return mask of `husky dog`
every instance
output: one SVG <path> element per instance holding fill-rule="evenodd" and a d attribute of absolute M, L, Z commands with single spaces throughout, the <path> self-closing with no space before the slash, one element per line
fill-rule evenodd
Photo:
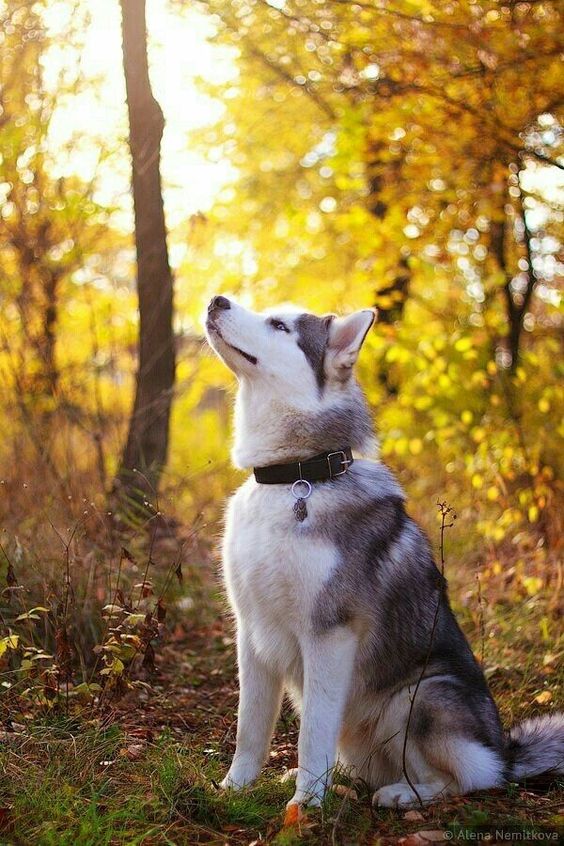
<path fill-rule="evenodd" d="M 222 787 L 239 788 L 254 782 L 264 762 L 285 690 L 301 716 L 295 794 L 289 804 L 320 804 L 337 762 L 373 788 L 375 805 L 404 808 L 444 796 L 493 787 L 548 771 L 564 773 L 564 716 L 559 714 L 528 720 L 505 734 L 484 676 L 450 608 L 444 579 L 435 564 L 426 535 L 405 512 L 403 491 L 387 467 L 377 461 L 355 457 L 372 454 L 376 445 L 368 407 L 352 370 L 375 314 L 367 309 L 342 318 L 295 312 L 253 313 L 221 295 L 209 303 L 206 325 L 208 342 L 238 378 L 233 459 L 237 467 L 256 469 L 229 502 L 224 541 L 224 577 L 236 620 L 240 692 L 236 752 Z M 329 466 L 322 479 L 304 482 L 307 467 Z"/>

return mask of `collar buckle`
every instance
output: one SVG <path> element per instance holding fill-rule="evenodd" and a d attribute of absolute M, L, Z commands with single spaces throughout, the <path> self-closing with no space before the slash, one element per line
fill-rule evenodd
<path fill-rule="evenodd" d="M 332 452 L 327 455 L 327 461 L 329 472 L 329 478 L 332 479 L 339 476 L 344 475 L 348 470 L 349 466 L 352 462 L 347 456 L 344 450 L 339 450 L 341 451 Z M 337 456 L 341 456 L 341 465 L 343 465 L 343 469 L 338 472 L 334 473 L 331 463 L 331 458 Z"/>

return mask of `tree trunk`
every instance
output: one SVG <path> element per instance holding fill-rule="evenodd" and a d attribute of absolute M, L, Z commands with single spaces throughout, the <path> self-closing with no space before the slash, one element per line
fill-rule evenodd
<path fill-rule="evenodd" d="M 536 282 L 536 278 L 533 268 L 530 242 L 531 238 L 525 219 L 524 210 L 522 210 L 522 219 L 524 230 L 524 244 L 528 267 L 526 289 L 521 293 L 513 293 L 512 288 L 512 275 L 507 265 L 506 252 L 506 240 L 509 224 L 506 220 L 500 221 L 492 221 L 490 228 L 490 244 L 498 265 L 504 277 L 503 291 L 508 329 L 506 341 L 506 348 L 509 358 L 509 368 L 513 373 L 519 364 L 521 352 L 521 344 L 525 314 L 529 308 Z"/>
<path fill-rule="evenodd" d="M 402 321 L 410 291 L 412 272 L 409 263 L 409 254 L 403 254 L 398 257 L 397 271 L 391 283 L 385 287 L 376 290 L 374 302 L 378 315 L 378 324 L 393 325 Z M 369 194 L 367 208 L 377 220 L 383 220 L 388 212 L 388 205 L 380 198 L 387 182 L 394 178 L 390 173 L 390 163 L 382 160 L 382 152 L 387 149 L 387 145 L 373 141 L 366 149 L 366 165 Z M 377 378 L 390 397 L 398 394 L 398 386 L 391 376 L 391 369 L 383 355 L 377 365 Z M 399 161 L 393 166 L 399 167 Z"/>
<path fill-rule="evenodd" d="M 123 57 L 130 131 L 129 140 L 132 162 L 132 184 L 135 220 L 135 239 L 137 255 L 137 280 L 139 304 L 139 350 L 135 400 L 126 444 L 116 482 L 115 490 L 137 501 L 140 492 L 147 494 L 156 491 L 161 473 L 167 458 L 170 414 L 175 374 L 175 357 L 173 327 L 173 281 L 168 259 L 160 170 L 160 147 L 164 126 L 163 112 L 152 94 L 148 69 L 145 0 L 121 0 L 122 18 Z"/>

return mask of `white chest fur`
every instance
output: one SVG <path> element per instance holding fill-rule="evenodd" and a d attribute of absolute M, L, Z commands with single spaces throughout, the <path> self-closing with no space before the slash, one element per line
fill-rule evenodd
<path fill-rule="evenodd" d="M 229 597 L 240 625 L 245 627 L 259 656 L 285 675 L 299 658 L 302 641 L 310 634 L 312 610 L 317 596 L 337 563 L 337 551 L 334 545 L 310 530 L 321 503 L 314 502 L 314 496 L 307 502 L 309 515 L 307 529 L 296 520 L 289 485 L 272 486 L 260 485 L 251 477 L 238 490 L 229 503 L 224 542 L 224 574 Z"/>

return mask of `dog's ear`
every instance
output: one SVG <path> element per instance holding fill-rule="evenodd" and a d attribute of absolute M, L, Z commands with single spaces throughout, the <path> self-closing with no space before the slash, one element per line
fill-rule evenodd
<path fill-rule="evenodd" d="M 340 381 L 346 381 L 350 376 L 365 338 L 375 319 L 376 313 L 373 309 L 364 309 L 346 317 L 338 317 L 333 319 L 329 328 L 327 351 L 327 366 Z"/>

